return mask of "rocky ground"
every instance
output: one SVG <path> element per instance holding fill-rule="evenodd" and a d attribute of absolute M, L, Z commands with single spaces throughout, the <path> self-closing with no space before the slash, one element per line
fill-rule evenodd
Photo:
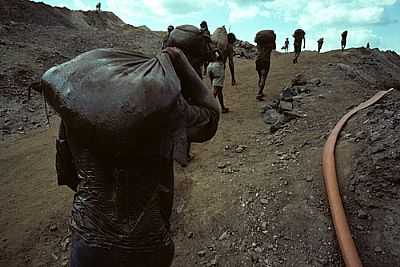
<path fill-rule="evenodd" d="M 332 51 L 318 55 L 314 52 L 303 52 L 297 65 L 291 64 L 293 54 L 274 53 L 266 90 L 266 102 L 255 101 L 257 76 L 254 63 L 245 56 L 235 58 L 238 86 L 231 87 L 228 73 L 225 89 L 226 103 L 232 112 L 223 114 L 217 135 L 209 143 L 193 146 L 195 160 L 186 168 L 176 167 L 176 192 L 172 228 L 176 245 L 175 266 L 342 266 L 326 200 L 320 166 L 322 148 L 329 133 L 341 116 L 356 105 L 374 95 L 376 91 L 391 87 L 400 88 L 400 57 L 394 53 L 367 49 L 349 49 L 344 52 Z M 54 165 L 55 141 L 58 118 L 52 115 L 47 126 L 41 96 L 34 92 L 32 101 L 26 102 L 27 87 L 49 67 L 69 59 L 82 52 L 98 47 L 117 47 L 137 49 L 152 54 L 159 49 L 160 39 L 159 34 L 119 25 L 115 17 L 111 28 L 79 29 L 68 17 L 59 25 L 50 27 L 42 24 L 30 24 L 21 19 L 0 23 L 0 126 L 2 133 L 0 147 L 0 266 L 68 266 L 68 254 L 70 239 L 67 225 L 73 194 L 67 189 L 56 185 Z M 364 266 L 399 266 L 399 223 L 398 202 L 400 154 L 399 148 L 400 94 L 396 89 L 373 106 L 355 115 L 349 122 L 341 135 L 336 152 L 341 189 L 346 211 Z M 253 48 L 247 48 L 243 42 L 240 47 L 251 52 Z"/>

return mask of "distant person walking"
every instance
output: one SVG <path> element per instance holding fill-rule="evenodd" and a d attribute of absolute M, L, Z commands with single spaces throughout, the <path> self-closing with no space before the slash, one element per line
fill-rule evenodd
<path fill-rule="evenodd" d="M 162 49 L 165 49 L 166 48 L 166 44 L 171 32 L 174 30 L 174 26 L 170 25 L 169 25 L 167 29 L 167 34 L 164 38 L 162 44 Z"/>
<path fill-rule="evenodd" d="M 321 38 L 317 41 L 318 45 L 318 52 L 319 54 L 321 50 L 324 42 L 324 38 Z"/>
<path fill-rule="evenodd" d="M 284 50 L 287 54 L 288 53 L 289 45 L 289 40 L 287 37 L 284 44 Z"/>
<path fill-rule="evenodd" d="M 222 51 L 218 49 L 216 49 L 213 55 L 213 61 L 208 65 L 207 72 L 209 78 L 211 82 L 212 86 L 214 90 L 213 95 L 214 93 L 214 97 L 218 97 L 219 102 L 221 106 L 222 113 L 226 113 L 229 112 L 229 109 L 225 107 L 224 103 L 223 94 L 223 89 L 225 77 L 225 65 L 223 61 L 224 60 Z"/>
<path fill-rule="evenodd" d="M 341 34 L 341 46 L 342 52 L 343 52 L 346 46 L 347 40 L 348 31 L 347 30 L 345 31 Z"/>
<path fill-rule="evenodd" d="M 101 12 L 101 4 L 99 1 L 96 5 L 96 12 Z"/>
<path fill-rule="evenodd" d="M 266 80 L 270 69 L 270 62 L 271 54 L 272 50 L 276 49 L 276 36 L 273 30 L 264 30 L 257 33 L 255 38 L 255 42 L 257 45 L 257 49 L 256 68 L 259 77 L 258 86 L 258 93 L 256 97 L 257 100 L 263 101 L 265 96 L 263 92 L 265 85 Z"/>
<path fill-rule="evenodd" d="M 304 47 L 305 49 L 305 34 L 304 30 L 300 29 L 297 29 L 294 33 L 293 35 L 294 39 L 294 47 L 295 57 L 293 60 L 293 64 L 299 63 L 298 62 L 298 57 L 300 56 L 302 43 L 304 39 L 303 49 Z"/>
<path fill-rule="evenodd" d="M 235 73 L 234 64 L 234 50 L 233 46 L 236 41 L 237 41 L 236 36 L 232 33 L 228 33 L 227 38 L 228 36 L 228 45 L 226 51 L 225 50 L 223 54 L 224 60 L 224 65 L 226 65 L 226 61 L 228 60 L 228 64 L 231 76 L 231 85 L 234 86 L 236 85 Z"/>
<path fill-rule="evenodd" d="M 370 43 L 368 42 L 366 46 L 367 49 L 370 49 Z"/>

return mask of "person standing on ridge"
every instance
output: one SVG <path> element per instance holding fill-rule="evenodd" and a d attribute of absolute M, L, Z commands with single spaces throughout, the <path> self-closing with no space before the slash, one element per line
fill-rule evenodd
<path fill-rule="evenodd" d="M 348 31 L 347 30 L 345 31 L 341 34 L 341 48 L 342 52 L 343 52 L 346 46 L 347 40 Z"/>
<path fill-rule="evenodd" d="M 284 49 L 286 53 L 288 53 L 289 45 L 289 38 L 286 38 L 284 45 Z"/>
<path fill-rule="evenodd" d="M 162 49 L 165 49 L 166 47 L 166 43 L 170 35 L 170 33 L 174 30 L 174 26 L 170 25 L 169 25 L 167 29 L 167 34 L 164 38 L 162 44 Z"/>
<path fill-rule="evenodd" d="M 317 42 L 318 42 L 318 52 L 319 54 L 321 50 L 324 42 L 324 38 L 320 38 Z"/>
<path fill-rule="evenodd" d="M 297 29 L 294 33 L 293 35 L 294 39 L 294 47 L 295 57 L 293 60 L 293 64 L 294 64 L 298 63 L 298 57 L 300 56 L 302 43 L 304 40 L 303 48 L 305 48 L 305 34 L 304 30 L 300 29 Z"/>
<path fill-rule="evenodd" d="M 96 12 L 101 12 L 101 2 L 98 2 L 96 5 Z"/>

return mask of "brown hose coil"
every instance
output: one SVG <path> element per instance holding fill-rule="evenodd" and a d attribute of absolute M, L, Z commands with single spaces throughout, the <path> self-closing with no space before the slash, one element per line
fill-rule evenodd
<path fill-rule="evenodd" d="M 393 88 L 387 91 L 380 91 L 371 98 L 353 109 L 342 117 L 330 134 L 324 147 L 322 159 L 322 168 L 325 181 L 325 185 L 332 217 L 333 223 L 335 227 L 336 234 L 342 256 L 346 266 L 351 267 L 362 267 L 362 264 L 358 254 L 357 249 L 353 240 L 349 226 L 345 214 L 337 180 L 335 156 L 335 148 L 338 135 L 345 124 L 350 117 L 359 111 L 375 103 L 384 96 L 384 95 L 393 90 Z"/>

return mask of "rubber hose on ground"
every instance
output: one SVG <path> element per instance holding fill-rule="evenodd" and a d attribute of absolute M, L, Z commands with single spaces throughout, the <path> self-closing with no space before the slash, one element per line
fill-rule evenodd
<path fill-rule="evenodd" d="M 324 147 L 322 159 L 322 167 L 326 190 L 330 207 L 332 219 L 335 229 L 338 242 L 345 265 L 349 267 L 361 267 L 362 265 L 357 249 L 353 240 L 349 226 L 347 221 L 342 202 L 338 184 L 336 171 L 335 152 L 336 141 L 341 130 L 350 117 L 359 111 L 375 103 L 394 88 L 387 91 L 380 91 L 370 99 L 362 103 L 343 116 L 332 131 Z"/>

